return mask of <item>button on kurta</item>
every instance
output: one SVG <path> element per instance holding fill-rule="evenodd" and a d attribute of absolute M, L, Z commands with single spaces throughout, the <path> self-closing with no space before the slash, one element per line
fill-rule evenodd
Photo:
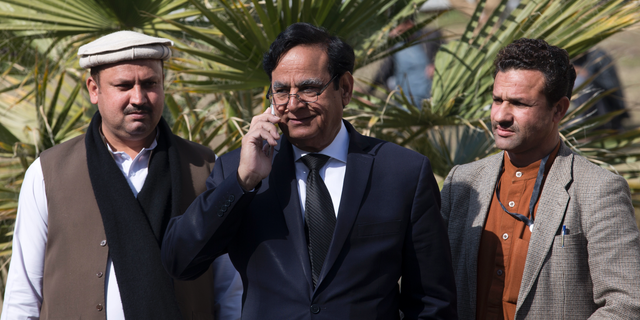
<path fill-rule="evenodd" d="M 515 173 L 516 177 L 520 178 L 518 177 L 522 177 L 522 172 L 518 171 Z"/>
<path fill-rule="evenodd" d="M 106 247 L 107 241 L 106 240 L 102 240 L 100 243 L 100 246 L 104 247 L 105 245 Z"/>
<path fill-rule="evenodd" d="M 515 206 L 515 202 L 513 201 L 511 201 L 508 203 L 509 207 L 513 208 Z"/>
<path fill-rule="evenodd" d="M 101 278 L 103 276 L 103 272 L 99 272 L 95 275 L 99 278 Z"/>
<path fill-rule="evenodd" d="M 504 271 L 500 269 L 499 270 L 498 269 L 496 273 L 498 276 L 502 276 L 504 272 L 502 272 Z"/>
<path fill-rule="evenodd" d="M 507 233 L 504 233 L 502 236 L 503 239 L 506 240 L 510 237 L 509 236 Z"/>
<path fill-rule="evenodd" d="M 101 311 L 103 310 L 103 306 L 102 304 L 98 304 L 96 307 L 97 311 Z"/>

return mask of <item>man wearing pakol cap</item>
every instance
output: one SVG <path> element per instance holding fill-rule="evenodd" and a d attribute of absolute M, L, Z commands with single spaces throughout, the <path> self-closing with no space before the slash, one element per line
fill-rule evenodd
<path fill-rule="evenodd" d="M 79 48 L 80 67 L 92 69 L 86 83 L 92 103 L 99 107 L 85 134 L 45 151 L 27 170 L 20 195 L 11 262 L 3 309 L 2 320 L 21 319 L 238 319 L 241 296 L 241 283 L 226 255 L 215 261 L 204 276 L 189 282 L 173 281 L 165 271 L 160 261 L 160 243 L 169 218 L 182 214 L 195 197 L 205 190 L 205 180 L 213 168 L 215 156 L 208 148 L 182 139 L 174 135 L 161 115 L 164 103 L 163 72 L 162 61 L 171 58 L 171 40 L 152 37 L 129 31 L 120 31 L 101 38 Z"/>

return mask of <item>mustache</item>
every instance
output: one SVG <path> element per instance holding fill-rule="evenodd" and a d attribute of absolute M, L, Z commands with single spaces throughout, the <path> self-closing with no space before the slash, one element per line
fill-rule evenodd
<path fill-rule="evenodd" d="M 492 131 L 493 131 L 497 130 L 498 126 L 503 129 L 512 130 L 510 131 L 518 132 L 519 128 L 515 121 L 491 121 Z"/>
<path fill-rule="evenodd" d="M 153 108 L 149 105 L 146 104 L 142 105 L 130 105 L 126 107 L 123 111 L 124 116 L 125 115 L 141 113 L 153 113 Z"/>

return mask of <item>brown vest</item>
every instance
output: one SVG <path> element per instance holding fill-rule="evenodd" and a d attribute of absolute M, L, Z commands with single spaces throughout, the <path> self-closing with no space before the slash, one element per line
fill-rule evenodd
<path fill-rule="evenodd" d="M 105 277 L 109 246 L 107 242 L 101 216 L 93 192 L 87 166 L 84 135 L 42 152 L 40 157 L 45 183 L 48 206 L 48 231 L 43 280 L 43 301 L 41 309 L 41 319 L 105 319 Z M 205 182 L 213 167 L 215 156 L 211 150 L 198 144 L 176 137 L 175 142 L 179 151 L 182 170 L 182 197 L 180 207 L 183 213 L 199 193 L 206 190 Z M 214 319 L 213 286 L 212 269 L 196 280 L 186 282 L 174 281 L 176 295 L 184 320 Z"/>

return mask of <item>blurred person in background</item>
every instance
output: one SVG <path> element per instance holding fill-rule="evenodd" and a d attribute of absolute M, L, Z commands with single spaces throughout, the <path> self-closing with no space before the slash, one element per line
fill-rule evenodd
<path fill-rule="evenodd" d="M 615 66 L 614 61 L 608 53 L 596 47 L 573 61 L 577 75 L 576 82 L 573 89 L 575 89 L 592 78 L 591 82 L 587 84 L 583 91 L 573 102 L 575 106 L 579 106 L 586 102 L 593 96 L 606 91 L 613 90 L 613 92 L 599 100 L 588 110 L 584 113 L 594 117 L 604 115 L 611 112 L 621 110 L 626 110 L 623 91 Z M 619 130 L 623 128 L 625 119 L 629 119 L 628 111 L 624 111 L 602 126 L 601 129 L 612 129 Z"/>
<path fill-rule="evenodd" d="M 402 37 L 403 41 L 396 44 L 393 49 L 397 49 L 406 43 L 416 41 L 414 45 L 396 52 L 384 60 L 373 82 L 385 85 L 390 90 L 402 89 L 404 93 L 415 106 L 421 108 L 422 100 L 430 98 L 432 81 L 435 69 L 434 64 L 436 54 L 443 42 L 443 36 L 439 30 L 428 27 L 423 28 L 411 34 L 406 33 L 415 26 L 415 17 L 408 17 L 389 33 L 390 38 Z M 446 0 L 432 0 L 425 2 L 418 10 L 423 13 L 434 13 L 450 9 L 452 5 Z"/>

